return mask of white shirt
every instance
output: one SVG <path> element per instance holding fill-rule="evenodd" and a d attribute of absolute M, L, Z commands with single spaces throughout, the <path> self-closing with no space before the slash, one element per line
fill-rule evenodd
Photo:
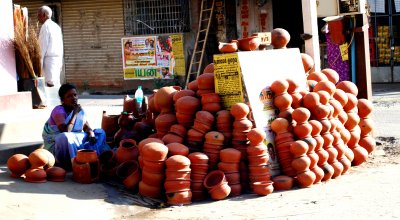
<path fill-rule="evenodd" d="M 42 26 L 40 30 L 39 37 L 39 42 L 42 54 L 42 67 L 43 65 L 43 61 L 45 57 L 63 57 L 63 40 L 61 28 L 54 22 L 50 19 L 47 19 Z"/>

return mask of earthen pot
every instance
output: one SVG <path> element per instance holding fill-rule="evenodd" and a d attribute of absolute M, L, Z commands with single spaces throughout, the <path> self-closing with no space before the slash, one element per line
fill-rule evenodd
<path fill-rule="evenodd" d="M 240 173 L 238 172 L 234 172 L 232 173 L 225 173 L 225 176 L 227 181 L 229 185 L 236 184 L 240 184 Z"/>
<path fill-rule="evenodd" d="M 171 126 L 177 123 L 177 119 L 175 115 L 176 114 L 164 113 L 166 114 L 162 114 L 158 115 L 156 119 L 155 120 L 155 127 L 157 131 L 159 131 L 167 133 L 170 129 Z"/>
<path fill-rule="evenodd" d="M 290 146 L 290 151 L 294 157 L 298 157 L 306 154 L 309 148 L 307 143 L 306 142 L 301 140 L 297 140 L 297 141 L 292 142 Z"/>
<path fill-rule="evenodd" d="M 254 166 L 248 166 L 250 174 L 255 175 L 266 175 L 270 173 L 270 169 L 269 165 L 258 165 Z"/>
<path fill-rule="evenodd" d="M 297 175 L 297 180 L 300 186 L 300 187 L 304 188 L 312 186 L 316 178 L 316 175 L 312 172 L 309 170 L 301 173 L 299 173 Z"/>
<path fill-rule="evenodd" d="M 290 40 L 290 35 L 288 31 L 282 28 L 276 28 L 272 30 L 271 35 L 271 45 L 272 45 L 274 49 L 279 49 L 286 48 L 286 47 Z"/>
<path fill-rule="evenodd" d="M 164 144 L 164 143 L 161 139 L 155 138 L 145 138 L 147 139 L 142 139 L 144 140 L 140 141 L 138 145 L 139 153 L 141 156 L 142 152 L 143 146 L 147 144 L 148 143 L 154 142 L 162 144 Z"/>
<path fill-rule="evenodd" d="M 281 175 L 272 178 L 273 184 L 275 190 L 290 190 L 293 186 L 294 179 L 293 178 L 288 176 Z"/>
<path fill-rule="evenodd" d="M 224 135 L 222 133 L 215 131 L 211 131 L 205 134 L 205 142 L 211 144 L 223 145 L 224 139 Z"/>
<path fill-rule="evenodd" d="M 107 137 L 113 137 L 114 135 L 118 130 L 118 120 L 120 115 L 108 115 L 104 110 L 103 113 L 101 123 L 101 127 L 105 132 Z"/>
<path fill-rule="evenodd" d="M 109 162 L 114 161 L 116 160 L 115 156 L 115 152 L 112 150 L 105 150 L 107 151 L 103 151 L 98 157 L 100 164 L 104 164 Z"/>
<path fill-rule="evenodd" d="M 261 144 L 259 143 L 263 142 L 266 137 L 266 135 L 265 131 L 259 128 L 253 128 L 247 133 L 247 137 L 251 143 L 251 144 L 256 145 Z"/>
<path fill-rule="evenodd" d="M 118 166 L 116 170 L 116 174 L 119 179 L 121 179 L 126 189 L 131 189 L 135 188 L 138 184 L 140 180 L 141 176 L 139 168 L 139 164 L 134 160 L 127 160 L 129 161 L 125 161 Z"/>
<path fill-rule="evenodd" d="M 166 113 L 173 112 L 173 97 L 178 90 L 177 91 L 176 87 L 170 86 L 167 86 L 163 87 L 156 92 L 154 96 L 154 101 L 155 105 L 159 110 L 160 108 L 161 113 Z"/>
<path fill-rule="evenodd" d="M 373 109 L 373 105 L 371 101 L 366 99 L 358 99 L 357 106 L 358 110 L 358 114 L 360 117 L 361 118 L 367 118 L 372 113 Z"/>
<path fill-rule="evenodd" d="M 316 72 L 312 72 L 307 76 L 307 80 L 313 80 L 317 82 L 317 83 L 321 81 L 328 80 L 328 77 L 327 79 L 326 75 L 319 71 L 314 71 Z"/>
<path fill-rule="evenodd" d="M 191 162 L 191 166 L 193 166 L 193 164 L 208 164 L 208 161 L 209 159 L 207 155 L 203 153 L 199 152 L 193 152 L 188 155 L 188 157 Z"/>
<path fill-rule="evenodd" d="M 36 183 L 43 183 L 47 181 L 46 178 L 46 172 L 44 169 L 40 168 L 30 168 L 32 169 L 28 169 L 25 173 L 25 179 L 23 179 L 27 182 Z"/>
<path fill-rule="evenodd" d="M 214 73 L 214 63 L 210 63 L 204 68 L 203 73 L 203 74 L 206 73 Z"/>
<path fill-rule="evenodd" d="M 202 109 L 203 111 L 207 111 L 213 113 L 215 113 L 221 110 L 222 108 L 221 103 L 217 102 L 209 102 L 211 103 L 206 103 L 202 105 Z"/>
<path fill-rule="evenodd" d="M 193 169 L 193 171 L 196 171 L 196 172 L 191 173 L 190 176 L 190 180 L 193 182 L 191 183 L 196 182 L 197 182 L 197 184 L 192 185 L 192 188 L 196 185 L 198 188 L 199 191 L 199 188 L 204 189 L 203 183 L 204 179 L 207 174 L 207 171 L 201 173 Z M 201 180 L 201 187 L 199 186 L 198 182 L 200 182 Z M 208 169 L 208 166 L 207 167 Z"/>
<path fill-rule="evenodd" d="M 170 157 L 174 155 L 178 155 L 187 156 L 189 155 L 189 148 L 186 146 L 180 143 L 170 143 L 166 145 L 168 149 L 168 157 Z"/>
<path fill-rule="evenodd" d="M 64 182 L 65 180 L 66 172 L 63 168 L 54 166 L 49 168 L 46 171 L 47 180 L 55 182 Z"/>
<path fill-rule="evenodd" d="M 241 158 L 241 152 L 233 148 L 227 148 L 220 151 L 220 159 L 222 162 L 233 163 L 239 163 Z"/>
<path fill-rule="evenodd" d="M 337 84 L 339 80 L 339 75 L 335 70 L 328 68 L 324 68 L 326 69 L 322 69 L 321 71 L 328 79 L 328 80 L 334 84 Z"/>
<path fill-rule="evenodd" d="M 202 123 L 204 124 L 211 125 L 214 123 L 215 119 L 215 118 L 210 112 L 206 111 L 200 111 L 196 112 L 196 117 L 195 115 L 196 120 L 197 120 Z"/>
<path fill-rule="evenodd" d="M 192 128 L 193 129 L 189 129 L 188 132 L 187 136 L 188 138 L 186 139 L 193 141 L 203 141 L 204 137 L 204 134 L 197 130 Z"/>
<path fill-rule="evenodd" d="M 232 117 L 230 113 L 230 111 L 226 110 L 221 110 L 216 113 L 216 122 L 219 123 L 231 123 L 232 121 Z"/>
<path fill-rule="evenodd" d="M 324 173 L 324 178 L 323 176 L 322 181 L 327 181 L 331 179 L 334 173 L 334 169 L 330 164 L 326 163 L 324 164 L 323 164 L 321 168 L 323 169 Z"/>
<path fill-rule="evenodd" d="M 301 58 L 304 70 L 307 75 L 310 72 L 314 66 L 314 62 L 313 58 L 309 55 L 305 53 L 301 53 Z"/>
<path fill-rule="evenodd" d="M 294 169 L 299 173 L 303 172 L 309 169 L 311 162 L 310 158 L 306 156 L 302 156 L 293 159 L 291 164 Z"/>
<path fill-rule="evenodd" d="M 166 159 L 168 153 L 168 149 L 164 144 L 153 142 L 152 142 L 143 146 L 142 153 L 143 160 L 152 161 L 158 162 L 163 161 Z"/>
<path fill-rule="evenodd" d="M 190 190 L 190 180 L 168 180 L 164 182 L 164 186 L 166 193 L 181 192 Z"/>
<path fill-rule="evenodd" d="M 233 197 L 238 196 L 241 194 L 242 190 L 242 186 L 239 182 L 238 184 L 228 184 L 231 189 L 231 191 L 229 195 L 229 197 Z"/>
<path fill-rule="evenodd" d="M 251 36 L 246 38 L 238 39 L 238 46 L 239 50 L 244 51 L 253 51 L 257 49 L 260 45 L 261 41 L 259 37 L 257 36 Z"/>
<path fill-rule="evenodd" d="M 11 177 L 18 178 L 22 176 L 30 167 L 31 165 L 27 155 L 21 154 L 14 154 L 14 155 L 10 157 L 7 161 L 7 166 L 11 173 Z"/>
<path fill-rule="evenodd" d="M 100 175 L 99 163 L 81 163 L 77 162 L 75 158 L 74 158 L 72 162 L 73 181 L 84 184 L 89 184 L 98 181 Z"/>
<path fill-rule="evenodd" d="M 184 96 L 177 100 L 176 104 L 175 102 L 176 111 L 180 113 L 187 114 L 191 114 L 193 115 L 200 107 L 201 103 L 199 99 L 195 97 L 189 96 Z"/>
<path fill-rule="evenodd" d="M 28 157 L 31 165 L 31 168 L 41 168 L 46 169 L 51 166 L 51 162 L 54 165 L 55 158 L 54 158 L 53 154 L 48 151 L 48 150 L 41 148 L 42 149 L 37 149 L 30 153 Z"/>
<path fill-rule="evenodd" d="M 186 170 L 190 169 L 190 161 L 186 156 L 178 155 L 174 155 L 170 157 L 165 161 L 165 162 L 167 170 L 176 171 L 182 170 Z"/>
<path fill-rule="evenodd" d="M 368 158 L 368 151 L 364 148 L 363 148 L 358 145 L 355 145 L 357 146 L 351 149 L 352 150 L 354 154 L 354 158 L 352 162 L 353 167 L 354 166 L 357 166 L 365 162 Z"/>
<path fill-rule="evenodd" d="M 301 107 L 296 109 L 292 112 L 292 118 L 298 123 L 303 123 L 307 121 L 310 117 L 311 113 L 307 108 Z"/>
<path fill-rule="evenodd" d="M 348 97 L 346 93 L 342 90 L 337 88 L 335 91 L 334 95 L 333 93 L 333 98 L 340 102 L 340 103 L 342 106 L 342 107 L 346 105 L 348 101 Z"/>
<path fill-rule="evenodd" d="M 343 81 L 339 82 L 336 86 L 336 88 L 343 90 L 344 92 L 353 94 L 355 96 L 359 95 L 358 94 L 358 88 L 353 82 L 349 81 Z"/>
<path fill-rule="evenodd" d="M 263 182 L 256 182 L 252 183 L 253 191 L 255 193 L 259 195 L 264 196 L 271 194 L 274 190 L 273 182 L 271 181 L 265 181 Z"/>
<path fill-rule="evenodd" d="M 145 166 L 142 171 L 142 174 L 141 178 L 143 182 L 150 186 L 156 186 L 160 187 L 164 181 L 165 179 L 165 174 L 163 173 L 158 173 L 154 172 L 151 170 L 149 171 Z"/>
<path fill-rule="evenodd" d="M 115 153 L 115 157 L 118 163 L 120 164 L 126 161 L 131 160 L 138 160 L 139 150 L 137 146 L 136 141 L 132 139 L 123 139 L 120 143 Z"/>
<path fill-rule="evenodd" d="M 179 136 L 175 134 L 169 133 L 166 134 L 162 136 L 162 140 L 165 144 L 176 143 L 182 143 L 184 142 L 184 138 Z"/>
<path fill-rule="evenodd" d="M 314 166 L 314 167 L 310 169 L 316 176 L 316 179 L 315 179 L 313 184 L 319 184 L 324 176 L 325 175 L 323 169 L 317 166 Z"/>
<path fill-rule="evenodd" d="M 230 195 L 231 189 L 229 185 L 228 185 L 226 181 L 224 184 L 218 185 L 208 190 L 211 198 L 214 200 L 220 200 L 224 199 Z"/>
<path fill-rule="evenodd" d="M 82 150 L 78 150 L 76 156 L 76 161 L 80 163 L 89 163 L 98 162 L 98 158 L 97 153 L 95 150 L 85 149 L 80 149 Z"/>
<path fill-rule="evenodd" d="M 189 89 L 195 92 L 198 90 L 198 81 L 196 80 L 194 80 L 188 83 L 188 89 Z"/>
<path fill-rule="evenodd" d="M 192 194 L 191 190 L 186 190 L 188 191 L 176 192 L 166 193 L 167 201 L 168 204 L 173 205 L 184 205 L 191 204 L 192 200 Z"/>
<path fill-rule="evenodd" d="M 214 73 L 212 72 L 210 73 L 204 73 L 200 75 L 197 77 L 198 89 L 203 90 L 207 90 L 214 89 L 215 85 L 214 84 Z"/>
<path fill-rule="evenodd" d="M 177 135 L 183 138 L 185 138 L 187 133 L 187 129 L 182 125 L 179 124 L 175 124 L 171 126 L 169 132 Z"/>
<path fill-rule="evenodd" d="M 191 179 L 191 173 L 190 169 L 181 171 L 168 170 L 167 168 L 166 173 L 166 179 L 167 181 L 176 180 L 185 180 L 190 181 Z"/>
<path fill-rule="evenodd" d="M 139 184 L 139 193 L 140 195 L 149 197 L 154 198 L 160 198 L 161 194 L 162 187 L 158 186 L 153 186 L 149 185 L 142 181 L 140 181 Z"/>
<path fill-rule="evenodd" d="M 268 162 L 270 158 L 268 154 L 263 154 L 265 155 L 253 156 L 249 156 L 247 157 L 249 161 L 249 166 L 261 165 L 265 165 L 269 163 Z"/>
<path fill-rule="evenodd" d="M 358 102 L 357 96 L 354 96 L 356 95 L 350 93 L 346 93 L 348 97 L 348 101 L 344 107 L 343 105 L 343 110 L 347 112 L 347 113 L 351 112 L 355 112 L 355 113 L 357 112 L 357 108 Z"/>
<path fill-rule="evenodd" d="M 233 163 L 223 162 L 219 162 L 218 165 L 218 169 L 224 172 L 225 173 L 234 173 L 239 172 L 239 163 Z"/>
<path fill-rule="evenodd" d="M 195 97 L 196 93 L 193 90 L 187 89 L 183 90 L 181 90 L 177 92 L 174 94 L 173 99 L 174 103 L 176 103 L 179 98 L 186 96 L 190 96 Z"/>
<path fill-rule="evenodd" d="M 118 165 L 116 161 L 115 160 L 111 160 L 100 164 L 100 178 L 104 180 L 104 179 L 107 180 L 112 179 L 116 176 L 116 172 Z"/>
<path fill-rule="evenodd" d="M 237 40 L 233 40 L 229 43 L 219 42 L 219 44 L 218 48 L 221 53 L 232 53 L 237 51 L 238 49 L 238 42 Z"/>
<path fill-rule="evenodd" d="M 374 151 L 376 147 L 376 143 L 375 139 L 371 136 L 367 135 L 369 136 L 365 136 L 361 137 L 361 138 L 358 143 L 361 147 L 365 148 L 368 152 L 368 154 L 370 154 Z"/>
<path fill-rule="evenodd" d="M 243 103 L 236 103 L 232 105 L 230 111 L 231 115 L 237 120 L 245 118 L 249 114 L 250 110 L 249 106 L 247 104 Z"/>

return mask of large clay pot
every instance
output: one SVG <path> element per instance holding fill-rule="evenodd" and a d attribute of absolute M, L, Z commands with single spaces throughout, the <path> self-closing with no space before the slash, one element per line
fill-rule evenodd
<path fill-rule="evenodd" d="M 95 150 L 86 149 L 82 149 L 77 151 L 76 158 L 75 158 L 78 163 L 89 163 L 98 162 L 98 159 L 97 154 Z"/>
<path fill-rule="evenodd" d="M 46 169 L 49 167 L 53 166 L 54 164 L 55 159 L 52 153 L 51 153 L 47 150 L 42 148 L 40 149 L 35 150 L 31 153 L 30 153 L 28 157 L 31 165 L 31 168 L 41 168 Z"/>
<path fill-rule="evenodd" d="M 289 32 L 282 28 L 276 28 L 272 30 L 271 35 L 271 44 L 275 50 L 276 49 L 286 48 L 286 47 L 290 40 L 290 36 Z"/>
<path fill-rule="evenodd" d="M 215 87 L 214 82 L 214 74 L 213 72 L 211 73 L 204 73 L 200 75 L 197 77 L 198 87 L 199 90 L 214 90 Z"/>
<path fill-rule="evenodd" d="M 118 124 L 120 127 L 121 128 L 128 129 L 128 130 L 132 129 L 136 121 L 138 121 L 139 120 L 134 117 L 132 112 L 121 112 L 120 116 L 118 120 Z"/>
<path fill-rule="evenodd" d="M 138 184 L 140 180 L 141 176 L 139 168 L 139 164 L 135 161 L 133 160 L 129 160 L 122 163 L 117 167 L 116 174 L 119 179 L 121 179 L 126 189 L 131 189 L 135 188 Z"/>
<path fill-rule="evenodd" d="M 173 98 L 174 94 L 178 91 L 176 88 L 177 87 L 169 86 L 165 86 L 167 87 L 163 87 L 156 92 L 154 97 L 154 101 L 156 108 L 160 109 L 161 113 L 168 113 L 173 112 L 174 108 L 173 107 Z"/>
<path fill-rule="evenodd" d="M 101 123 L 101 127 L 105 132 L 107 137 L 113 137 L 118 130 L 118 120 L 120 116 L 121 115 L 108 115 L 104 110 L 103 113 Z"/>
<path fill-rule="evenodd" d="M 118 163 L 120 164 L 126 161 L 131 160 L 138 160 L 139 150 L 136 144 L 136 141 L 132 139 L 125 139 L 120 142 L 119 147 L 118 147 L 116 152 L 115 157 Z"/>
<path fill-rule="evenodd" d="M 259 37 L 257 36 L 251 36 L 246 38 L 238 39 L 238 46 L 239 50 L 244 51 L 253 51 L 257 49 L 260 45 L 261 41 Z"/>
<path fill-rule="evenodd" d="M 85 184 L 89 184 L 95 182 L 99 179 L 99 175 L 100 171 L 99 167 L 99 163 L 78 163 L 74 157 L 72 164 L 73 176 L 73 180 L 76 182 Z"/>
<path fill-rule="evenodd" d="M 31 165 L 29 160 L 27 156 L 23 154 L 14 154 L 14 155 L 10 157 L 7 161 L 7 166 L 11 173 L 11 177 L 18 178 L 22 176 L 30 167 Z"/>

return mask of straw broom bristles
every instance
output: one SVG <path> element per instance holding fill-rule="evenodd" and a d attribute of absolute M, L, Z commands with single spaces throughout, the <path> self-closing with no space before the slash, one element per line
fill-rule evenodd
<path fill-rule="evenodd" d="M 42 77 L 41 55 L 41 52 L 39 43 L 36 30 L 32 24 L 29 28 L 29 33 L 27 41 L 28 41 L 29 48 L 29 52 L 33 68 L 35 75 L 39 77 Z"/>

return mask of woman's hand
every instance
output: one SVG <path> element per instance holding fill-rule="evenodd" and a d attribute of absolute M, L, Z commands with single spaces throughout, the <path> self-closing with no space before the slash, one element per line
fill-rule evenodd
<path fill-rule="evenodd" d="M 76 104 L 75 106 L 74 104 L 74 110 L 73 108 L 74 114 L 78 114 L 82 109 L 80 104 Z"/>
<path fill-rule="evenodd" d="M 89 143 L 92 145 L 96 143 L 96 139 L 93 131 L 91 130 L 88 131 L 89 139 Z"/>

